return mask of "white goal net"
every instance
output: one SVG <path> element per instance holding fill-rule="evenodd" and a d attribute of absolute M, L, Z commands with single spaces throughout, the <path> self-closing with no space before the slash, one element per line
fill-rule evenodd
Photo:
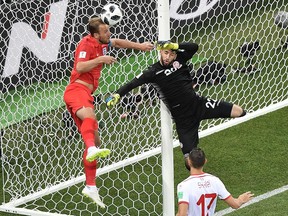
<path fill-rule="evenodd" d="M 159 100 L 150 86 L 142 86 L 123 98 L 117 109 L 107 110 L 104 100 L 109 94 L 138 74 L 157 59 L 157 50 L 147 53 L 128 50 L 111 50 L 109 54 L 117 58 L 118 62 L 111 66 L 105 66 L 101 77 L 100 86 L 95 95 L 95 104 L 102 146 L 111 149 L 111 156 L 98 162 L 97 184 L 107 208 L 101 209 L 83 199 L 81 193 L 85 181 L 82 162 L 84 145 L 64 106 L 63 93 L 69 79 L 75 48 L 80 39 L 87 34 L 86 24 L 89 18 L 100 13 L 101 9 L 108 1 L 102 0 L 91 1 L 87 0 L 30 1 L 2 0 L 0 6 L 1 33 L 0 108 L 1 152 L 2 174 L 0 183 L 3 189 L 0 210 L 16 214 L 37 215 L 163 215 L 161 139 L 160 105 Z M 276 104 L 287 104 L 288 81 L 287 77 L 288 65 L 288 7 L 285 1 L 272 1 L 242 0 L 230 1 L 218 0 L 206 1 L 170 0 L 170 15 L 171 39 L 177 42 L 192 41 L 199 44 L 199 50 L 192 60 L 191 75 L 197 83 L 196 92 L 215 99 L 222 99 L 241 105 L 251 114 Z M 157 0 L 122 0 L 115 2 L 124 10 L 124 17 L 120 24 L 110 29 L 113 36 L 140 42 L 149 41 L 153 42 L 158 40 Z M 227 119 L 203 121 L 200 128 L 202 132 L 231 121 Z M 177 137 L 174 132 L 173 137 L 177 146 Z"/>

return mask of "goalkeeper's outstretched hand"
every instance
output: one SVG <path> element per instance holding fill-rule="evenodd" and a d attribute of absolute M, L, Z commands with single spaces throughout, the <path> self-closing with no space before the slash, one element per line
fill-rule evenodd
<path fill-rule="evenodd" d="M 120 96 L 119 94 L 114 94 L 110 96 L 105 100 L 105 101 L 108 108 L 112 108 L 114 106 L 119 102 Z"/>
<path fill-rule="evenodd" d="M 166 50 L 164 49 L 173 50 L 178 50 L 179 48 L 179 44 L 177 43 L 173 43 L 170 41 L 160 41 L 156 42 L 157 51 L 158 50 Z"/>

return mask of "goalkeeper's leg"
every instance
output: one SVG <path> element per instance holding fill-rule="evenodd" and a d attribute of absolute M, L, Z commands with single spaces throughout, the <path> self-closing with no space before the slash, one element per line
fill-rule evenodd
<path fill-rule="evenodd" d="M 199 141 L 199 137 L 198 133 L 199 123 L 195 121 L 193 125 L 192 123 L 190 127 L 179 128 L 176 124 L 176 128 L 180 144 L 181 149 L 184 156 L 185 167 L 189 170 L 190 170 L 190 167 L 188 163 L 188 158 L 190 151 L 198 145 Z"/>
<path fill-rule="evenodd" d="M 218 118 L 235 118 L 244 116 L 246 114 L 245 110 L 241 107 L 237 105 L 230 102 L 215 100 L 201 96 L 200 98 L 199 96 L 199 100 L 201 104 L 198 109 L 201 114 L 201 120 L 207 119 Z"/>

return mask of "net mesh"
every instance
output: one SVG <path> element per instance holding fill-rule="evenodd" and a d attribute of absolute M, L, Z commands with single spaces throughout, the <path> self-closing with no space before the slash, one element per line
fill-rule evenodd
<path fill-rule="evenodd" d="M 112 50 L 108 53 L 118 58 L 118 63 L 104 67 L 99 88 L 95 94 L 95 104 L 102 146 L 111 149 L 111 156 L 98 162 L 98 170 L 104 171 L 97 178 L 97 185 L 100 189 L 100 194 L 108 207 L 103 210 L 84 200 L 81 194 L 84 184 L 82 160 L 84 145 L 69 115 L 66 111 L 62 97 L 69 78 L 75 47 L 86 31 L 86 23 L 92 15 L 99 14 L 106 1 L 1 1 L 1 58 L 1 107 L 1 138 L 3 189 L 4 204 L 68 182 L 72 185 L 60 187 L 57 191 L 21 204 L 19 207 L 47 212 L 72 215 L 92 215 L 96 213 L 103 215 L 162 215 L 162 196 L 161 155 L 156 154 L 140 161 L 128 162 L 161 146 L 159 100 L 149 86 L 142 86 L 123 98 L 121 104 L 115 109 L 107 110 L 104 101 L 109 94 L 157 60 L 157 51 L 146 53 L 128 50 Z M 214 99 L 223 99 L 240 105 L 250 112 L 255 111 L 287 99 L 287 55 L 287 4 L 283 1 L 234 1 L 230 4 L 225 1 L 208 1 L 204 6 L 194 1 L 171 1 L 170 2 L 170 13 L 171 39 L 177 42 L 192 41 L 199 44 L 199 50 L 192 60 L 193 67 L 191 74 L 197 84 L 196 92 Z M 114 38 L 124 38 L 140 42 L 157 40 L 157 1 L 126 0 L 116 2 L 124 11 L 124 17 L 120 25 L 110 28 Z M 204 120 L 199 130 L 204 130 L 229 120 Z M 213 69 L 212 63 L 223 66 L 221 70 Z M 106 167 L 112 167 L 110 171 L 104 172 Z M 113 165 L 123 163 L 113 170 Z"/>

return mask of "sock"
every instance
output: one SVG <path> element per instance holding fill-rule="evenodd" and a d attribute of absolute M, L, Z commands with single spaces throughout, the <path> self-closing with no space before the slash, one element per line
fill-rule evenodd
<path fill-rule="evenodd" d="M 190 166 L 188 162 L 189 154 L 190 153 L 188 153 L 184 155 L 184 159 L 185 167 L 186 167 L 189 172 L 190 170 Z"/>
<path fill-rule="evenodd" d="M 84 141 L 86 148 L 90 147 L 95 146 L 95 132 L 98 128 L 98 124 L 96 120 L 91 118 L 85 118 L 82 123 L 81 125 L 80 132 Z"/>
<path fill-rule="evenodd" d="M 96 185 L 92 186 L 90 185 L 86 185 L 88 189 L 97 189 Z"/>
<path fill-rule="evenodd" d="M 241 115 L 239 116 L 242 117 L 246 115 L 246 111 L 243 109 L 242 108 L 243 111 Z"/>
<path fill-rule="evenodd" d="M 83 157 L 84 170 L 86 178 L 86 185 L 89 186 L 96 186 L 96 175 L 97 165 L 97 161 L 90 162 L 86 160 L 87 152 L 87 147 L 84 152 Z"/>

